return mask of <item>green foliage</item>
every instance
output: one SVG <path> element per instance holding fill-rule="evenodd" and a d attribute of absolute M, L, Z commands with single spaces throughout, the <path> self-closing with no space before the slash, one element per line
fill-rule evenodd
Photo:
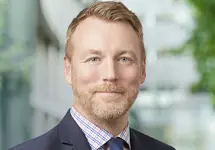
<path fill-rule="evenodd" d="M 196 90 L 202 89 L 207 91 L 210 93 L 212 100 L 212 104 L 215 108 L 215 0 L 188 0 L 194 10 L 194 17 L 196 25 L 196 26 L 189 41 L 191 48 L 192 53 L 197 65 L 197 69 L 201 76 L 199 82 L 193 86 L 193 92 L 198 91 Z"/>
<path fill-rule="evenodd" d="M 1 90 L 3 80 L 2 75 L 5 73 L 9 73 L 13 72 L 15 74 L 22 74 L 23 79 L 25 79 L 25 83 L 28 84 L 29 82 L 29 69 L 32 64 L 34 59 L 34 55 L 33 55 L 26 57 L 26 49 L 24 46 L 24 44 L 15 44 L 15 43 L 11 45 L 6 49 L 0 51 L 0 88 Z"/>
<path fill-rule="evenodd" d="M 33 45 L 23 41 L 21 41 L 17 39 L 13 39 L 13 38 L 8 36 L 7 33 L 8 29 L 8 24 L 7 20 L 8 16 L 8 0 L 0 0 L 0 89 L 2 88 L 3 76 L 4 73 L 15 72 L 19 72 L 22 74 L 26 81 L 27 84 L 29 76 L 28 74 L 29 72 L 28 70 L 29 66 L 34 62 L 32 61 L 34 56 L 30 54 L 30 57 L 29 54 L 31 52 L 28 45 Z"/>
<path fill-rule="evenodd" d="M 6 40 L 5 36 L 3 36 L 5 29 L 7 25 L 5 19 L 6 14 L 7 10 L 7 1 L 5 0 L 0 0 L 0 49 L 1 51 L 1 47 L 6 41 Z"/>
<path fill-rule="evenodd" d="M 13 43 L 6 48 L 8 49 L 4 49 L 0 51 L 0 72 L 4 72 L 12 70 L 21 69 L 23 69 L 26 68 L 29 64 L 30 66 L 31 60 L 33 56 L 29 57 L 27 57 L 24 59 L 22 58 L 26 56 L 26 51 L 24 46 L 24 42 L 23 44 L 19 43 Z"/>
<path fill-rule="evenodd" d="M 193 17 L 195 25 L 190 37 L 185 44 L 176 51 L 173 51 L 172 54 L 180 54 L 186 52 L 191 52 L 191 53 L 193 57 L 196 62 L 196 68 L 200 75 L 200 80 L 191 87 L 191 91 L 195 93 L 195 92 L 202 91 L 206 91 L 211 95 L 213 108 L 214 107 L 215 109 L 215 0 L 186 0 L 191 7 L 193 11 Z"/>

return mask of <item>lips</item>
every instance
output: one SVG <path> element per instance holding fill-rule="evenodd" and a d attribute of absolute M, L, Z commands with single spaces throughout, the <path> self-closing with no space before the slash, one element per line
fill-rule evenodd
<path fill-rule="evenodd" d="M 95 87 L 90 90 L 92 93 L 122 93 L 126 90 L 122 87 L 117 85 L 107 84 L 102 84 L 104 85 L 99 85 Z"/>
<path fill-rule="evenodd" d="M 109 91 L 99 91 L 96 93 L 118 93 L 119 94 L 123 92 L 121 92 Z"/>
<path fill-rule="evenodd" d="M 123 93 L 121 92 L 114 92 L 110 91 L 112 92 L 97 92 L 95 93 L 101 95 L 106 96 L 112 96 L 121 95 Z"/>

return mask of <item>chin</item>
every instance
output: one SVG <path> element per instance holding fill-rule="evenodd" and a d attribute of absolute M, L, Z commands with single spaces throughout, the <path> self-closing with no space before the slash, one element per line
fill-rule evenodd
<path fill-rule="evenodd" d="M 118 100 L 118 102 L 115 102 L 111 100 L 110 102 L 106 102 L 101 104 L 102 103 L 93 106 L 92 108 L 92 112 L 94 115 L 95 116 L 100 119 L 105 120 L 115 119 L 119 118 L 123 116 L 127 113 L 130 108 L 131 107 L 127 101 L 123 100 Z"/>
<path fill-rule="evenodd" d="M 107 103 L 108 102 L 115 103 L 119 102 L 123 100 L 125 100 L 125 98 L 122 94 L 110 93 L 101 93 L 97 94 L 95 98 L 97 102 L 102 102 Z"/>
<path fill-rule="evenodd" d="M 94 114 L 98 119 L 103 120 L 114 120 L 122 117 L 125 113 L 117 112 L 106 112 L 102 111 L 104 112 L 95 112 Z"/>

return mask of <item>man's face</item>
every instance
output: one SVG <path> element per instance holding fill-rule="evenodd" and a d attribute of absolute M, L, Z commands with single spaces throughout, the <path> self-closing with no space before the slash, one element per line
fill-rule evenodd
<path fill-rule="evenodd" d="M 86 113 L 100 119 L 115 119 L 126 114 L 131 107 L 136 98 L 137 97 L 140 85 L 145 81 L 145 60 L 141 59 L 141 52 L 137 35 L 131 26 L 125 23 L 119 22 L 108 22 L 94 17 L 90 17 L 81 22 L 73 35 L 72 40 L 73 53 L 71 63 L 71 69 L 70 66 L 70 62 L 65 58 L 65 74 L 67 81 L 73 87 L 74 101 L 75 107 L 78 107 Z"/>

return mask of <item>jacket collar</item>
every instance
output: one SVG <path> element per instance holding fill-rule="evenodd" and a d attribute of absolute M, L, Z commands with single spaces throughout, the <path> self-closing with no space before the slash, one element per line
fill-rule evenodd
<path fill-rule="evenodd" d="M 73 118 L 70 113 L 70 109 L 69 109 L 64 117 L 61 121 L 58 126 L 58 129 L 60 140 L 63 145 L 61 149 L 62 150 L 91 150 L 91 148 L 84 133 L 81 129 L 77 124 Z M 148 144 L 149 143 L 145 142 L 144 138 L 139 138 L 141 137 L 138 132 L 130 128 L 130 135 L 131 149 L 134 150 L 139 150 L 140 148 L 145 150 L 149 150 Z"/>
<path fill-rule="evenodd" d="M 69 109 L 64 117 L 61 121 L 58 126 L 58 130 L 60 138 L 61 143 L 65 144 L 63 145 L 71 146 L 74 148 L 72 149 L 83 150 L 91 150 L 90 146 L 83 132 L 80 128 L 76 123 L 72 117 L 70 113 L 70 109 Z"/>
<path fill-rule="evenodd" d="M 130 127 L 131 143 L 131 149 L 134 150 L 144 149 L 145 150 L 151 150 L 150 146 L 149 148 L 150 142 L 151 140 L 145 135 L 141 133 L 140 133 L 137 131 L 131 128 Z"/>

